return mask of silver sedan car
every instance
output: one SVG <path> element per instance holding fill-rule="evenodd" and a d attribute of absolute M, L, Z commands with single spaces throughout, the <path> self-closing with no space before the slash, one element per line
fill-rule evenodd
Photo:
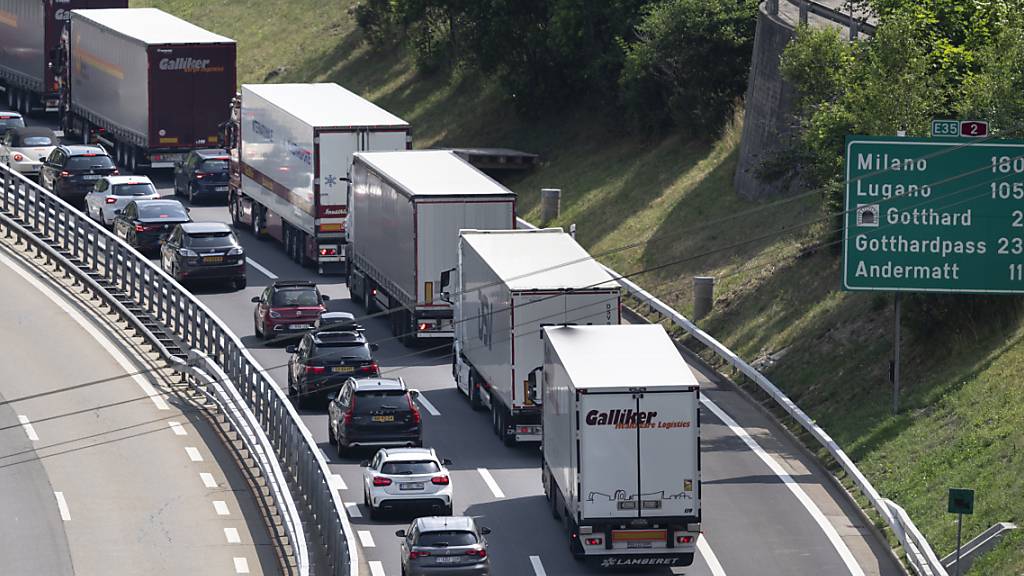
<path fill-rule="evenodd" d="M 433 516 L 418 518 L 411 523 L 408 529 L 396 531 L 396 536 L 402 538 L 401 551 L 402 573 L 406 576 L 490 576 L 490 568 L 485 535 L 491 533 L 487 527 L 478 527 L 473 517 L 461 516 Z"/>

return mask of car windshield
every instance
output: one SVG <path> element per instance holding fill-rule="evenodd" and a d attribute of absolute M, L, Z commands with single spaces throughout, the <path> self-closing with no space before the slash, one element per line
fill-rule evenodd
<path fill-rule="evenodd" d="M 76 156 L 70 157 L 64 167 L 65 170 L 72 171 L 81 171 L 93 169 L 111 169 L 116 168 L 109 156 L 103 155 L 94 155 L 92 156 Z"/>
<path fill-rule="evenodd" d="M 53 146 L 54 144 L 53 140 L 48 136 L 27 136 L 22 138 L 20 144 L 21 146 L 30 147 Z"/>
<path fill-rule="evenodd" d="M 292 289 L 279 289 L 273 294 L 272 303 L 272 307 L 316 306 L 320 304 L 320 300 L 316 291 L 310 288 L 296 288 Z"/>
<path fill-rule="evenodd" d="M 186 236 L 188 246 L 196 248 L 211 248 L 232 247 L 237 246 L 238 243 L 232 232 L 228 231 L 223 232 L 201 233 L 193 233 Z"/>
<path fill-rule="evenodd" d="M 160 202 L 158 203 L 152 203 L 138 204 L 139 219 L 144 220 L 170 219 L 177 220 L 188 220 L 188 216 L 183 206 L 175 202 Z"/>
<path fill-rule="evenodd" d="M 206 160 L 201 164 L 200 171 L 209 173 L 218 172 L 226 172 L 228 169 L 228 161 L 224 160 Z"/>
<path fill-rule="evenodd" d="M 419 537 L 418 546 L 427 547 L 441 547 L 470 546 L 477 543 L 477 539 L 474 533 L 466 531 L 433 531 L 431 532 L 421 532 Z"/>
<path fill-rule="evenodd" d="M 405 411 L 409 409 L 409 404 L 406 396 L 406 392 L 401 390 L 392 390 L 390 391 L 371 391 L 357 392 L 356 396 L 355 409 L 356 413 L 366 413 L 383 410 L 388 410 Z"/>
<path fill-rule="evenodd" d="M 25 123 L 21 117 L 0 116 L 0 128 L 4 131 L 9 128 L 18 127 L 24 127 Z"/>
<path fill-rule="evenodd" d="M 391 475 L 403 475 L 426 474 L 438 472 L 441 470 L 435 461 L 397 461 L 395 462 L 385 462 L 381 468 L 381 473 Z"/>
<path fill-rule="evenodd" d="M 122 184 L 113 186 L 113 195 L 118 196 L 140 196 L 153 195 L 157 193 L 156 189 L 152 184 L 146 183 L 133 183 L 131 184 Z"/>
<path fill-rule="evenodd" d="M 356 343 L 339 344 L 334 343 L 317 346 L 316 350 L 313 355 L 314 359 L 329 363 L 341 362 L 345 360 L 362 360 L 367 361 L 371 359 L 369 347 L 363 343 Z"/>

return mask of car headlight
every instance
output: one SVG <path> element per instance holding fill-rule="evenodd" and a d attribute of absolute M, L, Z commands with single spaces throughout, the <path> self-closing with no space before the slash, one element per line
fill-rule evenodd
<path fill-rule="evenodd" d="M 230 249 L 227 253 L 227 255 L 232 256 L 239 256 L 243 254 L 244 253 L 244 249 L 243 248 L 239 246 L 240 247 L 234 247 Z"/>
<path fill-rule="evenodd" d="M 183 248 L 178 250 L 178 254 L 183 257 L 189 257 L 194 258 L 199 257 L 197 253 L 189 249 Z"/>
<path fill-rule="evenodd" d="M 274 318 L 280 318 L 281 316 L 281 314 L 272 310 L 270 310 L 269 313 L 269 317 Z"/>

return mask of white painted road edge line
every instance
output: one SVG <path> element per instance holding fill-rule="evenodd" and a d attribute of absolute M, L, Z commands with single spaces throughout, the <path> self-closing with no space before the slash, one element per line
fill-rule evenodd
<path fill-rule="evenodd" d="M 441 414 L 433 404 L 421 393 L 417 398 L 417 402 L 421 404 L 432 416 L 440 416 Z"/>
<path fill-rule="evenodd" d="M 213 506 L 217 514 L 221 516 L 225 516 L 230 515 L 228 507 L 225 501 L 213 501 Z"/>
<path fill-rule="evenodd" d="M 371 532 L 366 530 L 360 530 L 357 532 L 361 545 L 365 548 L 371 548 L 375 547 L 375 543 Z"/>
<path fill-rule="evenodd" d="M 26 434 L 30 441 L 38 441 L 39 438 L 35 430 L 28 417 L 24 415 L 17 415 L 18 419 L 24 429 Z"/>
<path fill-rule="evenodd" d="M 184 448 L 186 452 L 192 462 L 202 462 L 203 458 L 201 454 L 197 448 L 189 446 Z"/>
<path fill-rule="evenodd" d="M 335 490 L 347 490 L 348 488 L 343 478 L 340 474 L 332 474 L 330 477 L 330 482 L 332 486 Z"/>
<path fill-rule="evenodd" d="M 187 431 L 184 428 L 179 422 L 173 421 L 169 421 L 168 424 L 170 428 L 171 428 L 175 435 L 182 436 L 187 435 Z"/>
<path fill-rule="evenodd" d="M 236 528 L 230 527 L 232 528 L 224 528 L 224 532 L 226 539 L 229 544 L 237 544 L 241 543 L 240 535 Z"/>
<path fill-rule="evenodd" d="M 536 576 L 546 576 L 546 572 L 542 564 L 539 556 L 531 555 L 533 556 L 529 556 L 530 561 Z"/>
<path fill-rule="evenodd" d="M 351 502 L 345 502 L 344 505 L 348 514 L 352 518 L 361 518 L 362 515 L 357 503 Z"/>
<path fill-rule="evenodd" d="M 368 563 L 370 570 L 372 576 L 386 576 L 385 570 L 381 561 L 369 561 Z"/>
<path fill-rule="evenodd" d="M 727 576 L 704 535 L 700 534 L 697 539 L 697 549 L 699 553 L 703 558 L 713 576 Z"/>
<path fill-rule="evenodd" d="M 479 473 L 488 487 L 496 498 L 504 498 L 505 496 L 493 477 L 486 468 L 477 468 L 478 473 Z"/>
<path fill-rule="evenodd" d="M 215 479 L 211 473 L 204 473 L 199 474 L 202 482 L 206 488 L 217 488 L 217 484 Z"/>
<path fill-rule="evenodd" d="M 734 420 L 706 396 L 702 394 L 701 401 L 737 436 L 782 480 L 784 484 L 803 506 L 815 521 L 833 546 L 847 567 L 852 576 L 864 576 L 864 573 L 846 544 L 839 535 L 835 528 L 801 487 L 782 467 L 774 458 L 770 455 Z"/>
<path fill-rule="evenodd" d="M 234 557 L 233 560 L 236 573 L 241 574 L 249 574 L 250 570 L 248 564 L 247 559 L 243 557 Z"/>
<path fill-rule="evenodd" d="M 64 496 L 63 492 L 59 491 L 54 492 L 56 498 L 61 519 L 66 522 L 71 520 L 71 518 L 68 506 Z"/>
<path fill-rule="evenodd" d="M 122 353 L 117 345 L 69 303 L 57 294 L 44 282 L 34 276 L 4 254 L 0 254 L 0 262 L 15 272 L 57 305 L 104 348 L 107 352 L 122 368 L 127 373 L 132 374 L 132 378 L 153 402 L 158 410 L 167 410 L 170 408 L 148 379 L 137 373 L 140 369 Z"/>
<path fill-rule="evenodd" d="M 278 276 L 265 267 L 261 265 L 250 257 L 246 256 L 246 262 L 258 271 L 266 276 L 272 280 L 278 279 Z"/>

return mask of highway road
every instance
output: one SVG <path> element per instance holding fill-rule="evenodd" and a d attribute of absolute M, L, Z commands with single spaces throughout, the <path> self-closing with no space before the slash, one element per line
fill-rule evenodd
<path fill-rule="evenodd" d="M 234 461 L 205 417 L 176 395 L 161 393 L 161 381 L 154 375 L 138 372 L 145 369 L 107 328 L 55 286 L 19 264 L 17 256 L 0 249 L 0 345 L 5 361 L 0 364 L 0 573 L 6 576 L 43 576 L 120 574 L 185 575 L 280 574 L 280 565 L 255 500 Z"/>
<path fill-rule="evenodd" d="M 863 519 L 812 458 L 788 439 L 778 426 L 731 386 L 718 383 L 714 374 L 699 374 L 705 402 L 702 410 L 703 542 L 694 565 L 671 573 L 694 575 L 895 575 L 904 573 L 886 546 L 878 542 Z M 488 414 L 472 411 L 451 380 L 450 350 L 408 349 L 394 341 L 384 320 L 365 320 L 368 338 L 381 344 L 376 356 L 385 375 L 402 377 L 412 387 L 422 390 L 425 444 L 454 461 L 455 513 L 477 516 L 480 523 L 494 529 L 489 541 L 493 572 L 497 576 L 593 574 L 592 570 L 572 560 L 561 525 L 552 519 L 540 484 L 539 453 L 537 446 L 505 447 L 492 433 Z M 278 383 L 285 383 L 287 355 L 283 343 L 264 344 L 253 336 L 253 304 L 249 301 L 273 279 L 314 279 L 331 298 L 328 308 L 363 314 L 350 300 L 342 277 L 319 276 L 287 259 L 279 245 L 239 232 L 249 260 L 248 287 L 241 291 L 210 284 L 189 285 L 198 296 L 234 330 Z M 363 573 L 376 576 L 401 574 L 396 530 L 407 526 L 410 516 L 398 516 L 371 522 L 362 503 L 360 461 L 371 453 L 339 459 L 327 442 L 325 408 L 302 411 L 303 419 L 327 456 L 363 552 Z M 190 211 L 195 221 L 230 221 L 225 207 L 197 205 Z M 151 175 L 163 195 L 172 193 L 169 173 Z"/>

